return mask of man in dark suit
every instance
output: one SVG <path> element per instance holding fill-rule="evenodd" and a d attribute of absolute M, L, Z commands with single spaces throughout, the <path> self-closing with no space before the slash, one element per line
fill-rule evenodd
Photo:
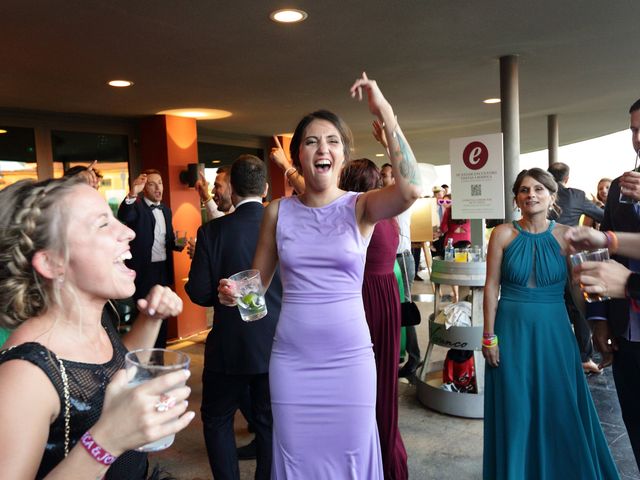
<path fill-rule="evenodd" d="M 136 272 L 134 301 L 145 297 L 154 285 L 171 286 L 173 282 L 173 251 L 181 251 L 184 247 L 176 247 L 172 221 L 172 215 L 170 209 L 161 203 L 163 192 L 162 179 L 159 170 L 149 169 L 144 171 L 133 181 L 128 194 L 119 207 L 117 217 L 137 234 L 130 244 L 132 258 L 126 262 L 127 266 Z M 164 319 L 154 347 L 161 348 L 166 347 L 167 325 L 168 320 Z"/>
<path fill-rule="evenodd" d="M 613 374 L 623 419 L 626 427 L 638 467 L 640 470 L 640 410 L 637 403 L 640 398 L 640 313 L 636 308 L 631 308 L 630 298 L 606 300 L 606 302 L 587 304 L 588 319 L 593 321 L 593 336 L 596 347 L 603 355 L 602 367 L 613 363 Z M 633 171 L 624 174 L 612 182 L 605 207 L 604 218 L 601 225 L 601 231 L 640 232 L 640 173 Z M 629 109 L 633 148 L 636 152 L 640 151 L 640 98 Z M 611 257 L 635 273 L 640 271 L 640 261 L 617 255 Z M 628 203 L 619 201 L 621 191 L 632 200 Z"/>
<path fill-rule="evenodd" d="M 236 209 L 233 213 L 210 221 L 199 229 L 195 253 L 185 290 L 195 304 L 214 307 L 213 327 L 206 340 L 203 379 L 203 394 L 201 410 L 205 440 L 211 468 L 215 479 L 240 479 L 233 427 L 233 416 L 246 389 L 250 389 L 257 454 L 256 479 L 269 479 L 272 459 L 272 422 L 268 372 L 270 354 L 281 303 L 282 289 L 278 272 L 274 277 L 265 295 L 268 312 L 265 317 L 253 322 L 243 322 L 237 307 L 230 307 L 220 304 L 217 289 L 219 280 L 251 267 L 259 235 L 259 228 L 264 212 L 261 200 L 266 193 L 266 167 L 260 159 L 251 155 L 243 155 L 234 161 L 230 173 L 232 200 Z"/>
<path fill-rule="evenodd" d="M 570 167 L 564 163 L 555 161 L 548 169 L 558 184 L 556 203 L 560 210 L 559 214 L 555 211 L 551 211 L 549 217 L 564 225 L 573 226 L 578 226 L 581 215 L 587 215 L 599 223 L 603 220 L 604 210 L 587 199 L 584 191 L 578 189 L 566 187 L 569 179 Z M 570 320 L 574 326 L 574 331 L 579 349 L 583 368 L 586 373 L 600 373 L 601 371 L 592 359 L 594 351 L 591 336 L 591 331 L 585 317 L 582 312 L 576 305 L 574 288 L 569 278 L 565 292 L 565 303 Z"/>
<path fill-rule="evenodd" d="M 578 189 L 566 187 L 569 179 L 570 167 L 562 162 L 556 162 L 549 166 L 548 170 L 554 177 L 558 185 L 558 190 L 556 203 L 561 209 L 559 215 L 552 215 L 552 218 L 561 224 L 571 226 L 578 226 L 581 215 L 586 215 L 592 218 L 597 222 L 601 222 L 604 214 L 603 210 L 587 199 L 584 191 Z"/>

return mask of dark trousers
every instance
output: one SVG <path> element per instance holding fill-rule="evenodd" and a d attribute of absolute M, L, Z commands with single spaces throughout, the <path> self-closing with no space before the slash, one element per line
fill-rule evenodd
<path fill-rule="evenodd" d="M 404 288 L 405 298 L 400 300 L 402 303 L 411 301 L 411 290 L 415 273 L 415 266 L 413 261 L 412 252 L 406 250 L 401 254 L 397 254 L 397 260 L 401 271 Z M 417 334 L 415 326 L 405 326 L 406 340 L 406 351 L 409 357 L 408 361 L 411 367 L 417 367 L 421 360 Z"/>
<path fill-rule="evenodd" d="M 168 270 L 169 266 L 167 261 L 161 262 L 152 262 L 146 272 L 140 276 L 140 280 L 136 284 L 136 291 L 133 298 L 137 302 L 138 299 L 145 298 L 153 286 L 157 285 L 166 286 L 172 285 Z M 166 348 L 167 330 L 168 319 L 163 319 L 161 325 L 154 347 L 155 348 Z"/>
<path fill-rule="evenodd" d="M 618 338 L 618 351 L 614 353 L 613 370 L 613 375 L 623 418 L 634 454 L 639 471 L 640 469 L 640 410 L 639 406 L 640 392 L 640 342 L 631 342 Z"/>
<path fill-rule="evenodd" d="M 582 362 L 586 362 L 592 359 L 594 351 L 591 339 L 591 330 L 585 317 L 576 305 L 571 293 L 572 286 L 569 280 L 566 282 L 564 296 L 565 304 L 569 318 L 574 327 L 574 331 Z"/>
<path fill-rule="evenodd" d="M 205 368 L 203 372 L 203 393 L 201 410 L 206 448 L 214 480 L 236 480 L 240 479 L 233 423 L 234 416 L 248 387 L 250 392 L 253 427 L 255 431 L 257 459 L 255 478 L 259 480 L 270 479 L 272 459 L 272 420 L 268 374 L 244 375 L 229 375 L 219 372 L 210 371 Z"/>

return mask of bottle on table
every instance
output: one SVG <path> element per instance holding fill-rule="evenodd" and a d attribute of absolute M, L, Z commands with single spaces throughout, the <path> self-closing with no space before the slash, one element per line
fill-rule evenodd
<path fill-rule="evenodd" d="M 447 261 L 454 261 L 455 257 L 455 250 L 453 246 L 453 239 L 449 238 L 447 242 L 447 244 L 444 250 L 444 260 Z"/>

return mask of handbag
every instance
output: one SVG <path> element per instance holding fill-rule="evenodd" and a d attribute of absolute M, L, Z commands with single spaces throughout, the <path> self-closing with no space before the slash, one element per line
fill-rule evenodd
<path fill-rule="evenodd" d="M 421 321 L 421 315 L 418 307 L 415 302 L 405 302 L 401 304 L 401 327 L 414 326 L 419 325 Z"/>
<path fill-rule="evenodd" d="M 401 327 L 414 326 L 419 325 L 421 321 L 421 315 L 418 307 L 415 302 L 410 301 L 401 303 Z M 409 283 L 406 262 L 405 256 L 403 253 L 402 257 L 404 265 L 404 272 L 406 280 L 406 288 L 409 288 L 410 284 Z"/>

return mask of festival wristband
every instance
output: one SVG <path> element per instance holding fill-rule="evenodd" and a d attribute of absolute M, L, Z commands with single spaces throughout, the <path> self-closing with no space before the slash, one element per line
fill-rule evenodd
<path fill-rule="evenodd" d="M 111 454 L 98 444 L 93 438 L 89 431 L 86 431 L 83 435 L 80 440 L 81 444 L 89 454 L 92 457 L 98 462 L 106 466 L 108 466 L 115 462 L 117 457 Z"/>
<path fill-rule="evenodd" d="M 491 335 L 493 336 L 483 338 L 482 342 L 482 346 L 486 348 L 493 348 L 497 346 L 498 344 L 498 337 L 495 335 Z"/>
<path fill-rule="evenodd" d="M 615 254 L 617 251 L 619 246 L 619 242 L 616 234 L 612 231 L 611 231 L 602 232 L 605 234 L 607 240 L 606 247 L 607 248 L 609 249 L 610 253 Z"/>

